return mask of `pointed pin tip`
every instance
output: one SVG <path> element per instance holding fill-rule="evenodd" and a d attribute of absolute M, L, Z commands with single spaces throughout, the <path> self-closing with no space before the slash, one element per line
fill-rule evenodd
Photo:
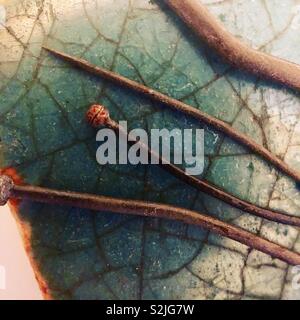
<path fill-rule="evenodd" d="M 44 45 L 42 45 L 42 49 L 49 51 L 50 51 L 52 50 L 48 47 Z"/>
<path fill-rule="evenodd" d="M 43 49 L 49 52 L 56 54 L 63 54 L 58 51 L 49 47 L 43 45 L 42 48 Z"/>
<path fill-rule="evenodd" d="M 51 53 L 56 56 L 60 57 L 60 58 L 69 60 L 70 61 L 74 60 L 74 57 L 70 56 L 67 54 L 63 52 L 59 51 L 55 49 L 50 48 L 44 45 L 43 44 L 42 49 L 43 49 Z"/>

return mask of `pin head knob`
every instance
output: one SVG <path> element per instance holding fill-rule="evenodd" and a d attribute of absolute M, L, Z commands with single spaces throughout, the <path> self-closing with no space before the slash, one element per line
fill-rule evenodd
<path fill-rule="evenodd" d="M 97 127 L 101 126 L 106 124 L 109 118 L 109 113 L 107 109 L 103 106 L 98 104 L 93 104 L 89 109 L 86 114 L 86 118 L 89 124 L 96 128 Z"/>
<path fill-rule="evenodd" d="M 14 186 L 14 184 L 13 179 L 6 175 L 0 175 L 0 206 L 4 206 L 10 198 L 11 192 Z"/>

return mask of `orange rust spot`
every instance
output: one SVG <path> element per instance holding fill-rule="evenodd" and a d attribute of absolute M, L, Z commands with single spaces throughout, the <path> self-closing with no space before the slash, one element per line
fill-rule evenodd
<path fill-rule="evenodd" d="M 24 182 L 21 176 L 17 171 L 16 169 L 12 167 L 10 167 L 6 168 L 0 169 L 0 174 L 9 176 L 10 177 L 11 177 L 15 184 L 19 185 L 23 185 L 24 183 Z M 9 203 L 15 210 L 18 210 L 18 205 L 19 207 L 20 200 L 16 199 L 11 199 L 10 198 Z"/>
<path fill-rule="evenodd" d="M 6 168 L 0 169 L 0 174 L 5 175 L 6 175 L 12 178 L 15 184 L 21 185 L 25 183 L 24 182 L 20 175 L 15 168 L 11 167 Z"/>

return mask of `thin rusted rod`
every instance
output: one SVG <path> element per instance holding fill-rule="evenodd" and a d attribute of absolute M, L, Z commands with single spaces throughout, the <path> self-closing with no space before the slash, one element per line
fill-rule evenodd
<path fill-rule="evenodd" d="M 107 211 L 122 214 L 156 218 L 160 218 L 179 221 L 191 225 L 199 226 L 222 236 L 224 236 L 265 253 L 271 256 L 282 260 L 291 265 L 300 265 L 300 255 L 288 249 L 235 226 L 229 224 L 212 217 L 193 211 L 168 205 L 132 200 L 126 200 L 96 195 L 56 190 L 27 185 L 20 186 L 14 185 L 11 179 L 6 176 L 0 176 L 0 201 L 2 205 L 9 199 L 22 199 L 55 205 L 63 205 L 98 211 Z M 4 188 L 6 191 L 4 194 L 1 192 Z M 5 187 L 6 182 L 10 185 Z"/>
<path fill-rule="evenodd" d="M 225 60 L 233 66 L 255 75 L 259 77 L 274 81 L 297 90 L 300 90 L 300 65 L 272 56 L 251 48 L 246 45 L 229 33 L 208 9 L 198 0 L 165 0 L 164 2 L 192 29 L 199 38 L 205 42 Z"/>
<path fill-rule="evenodd" d="M 259 155 L 280 170 L 292 178 L 297 182 L 300 182 L 300 174 L 291 168 L 284 162 L 262 146 L 258 144 L 253 140 L 245 135 L 233 129 L 230 125 L 178 100 L 171 98 L 159 92 L 113 72 L 94 65 L 85 60 L 77 58 L 67 54 L 46 47 L 42 47 L 46 50 L 58 57 L 90 73 L 101 77 L 114 83 L 142 94 L 153 100 L 196 119 L 203 122 L 221 132 L 222 132 L 245 146 L 255 153 Z"/>
<path fill-rule="evenodd" d="M 238 198 L 220 189 L 203 179 L 199 179 L 193 176 L 187 174 L 180 168 L 166 161 L 158 154 L 152 150 L 146 145 L 140 141 L 130 138 L 126 131 L 115 121 L 110 117 L 109 112 L 103 105 L 94 105 L 89 108 L 86 117 L 88 122 L 94 127 L 98 127 L 104 125 L 119 133 L 127 139 L 128 143 L 134 144 L 136 143 L 152 157 L 150 158 L 155 158 L 161 167 L 182 181 L 195 188 L 228 204 L 243 211 L 269 220 L 275 222 L 300 227 L 300 217 L 292 216 L 260 207 Z"/>

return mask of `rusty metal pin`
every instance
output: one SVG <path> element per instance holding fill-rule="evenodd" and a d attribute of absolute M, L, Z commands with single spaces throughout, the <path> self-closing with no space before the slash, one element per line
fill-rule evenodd
<path fill-rule="evenodd" d="M 270 255 L 274 258 L 280 259 L 292 265 L 300 265 L 300 255 L 286 248 L 258 236 L 250 232 L 217 219 L 197 212 L 186 209 L 163 204 L 132 200 L 127 200 L 96 195 L 57 190 L 28 185 L 14 185 L 11 178 L 7 176 L 0 176 L 0 189 L 5 191 L 1 194 L 2 200 L 1 204 L 4 205 L 6 200 L 13 199 L 22 199 L 55 205 L 62 205 L 98 211 L 107 211 L 122 214 L 165 219 L 174 220 L 191 225 L 199 226 L 222 236 L 224 236 Z"/>
<path fill-rule="evenodd" d="M 141 148 L 147 151 L 151 157 L 155 157 L 162 168 L 170 173 L 177 178 L 195 188 L 228 204 L 241 210 L 257 216 L 262 217 L 271 221 L 291 225 L 300 227 L 300 218 L 295 216 L 291 216 L 283 213 L 260 207 L 241 199 L 222 190 L 205 180 L 196 178 L 196 177 L 188 175 L 181 169 L 173 164 L 169 163 L 152 150 L 146 145 L 139 141 L 132 141 L 130 138 L 129 144 L 139 144 Z M 86 114 L 87 121 L 94 127 L 97 128 L 104 125 L 112 129 L 117 132 L 128 140 L 128 134 L 117 122 L 110 118 L 108 109 L 99 104 L 93 104 L 88 110 Z"/>

